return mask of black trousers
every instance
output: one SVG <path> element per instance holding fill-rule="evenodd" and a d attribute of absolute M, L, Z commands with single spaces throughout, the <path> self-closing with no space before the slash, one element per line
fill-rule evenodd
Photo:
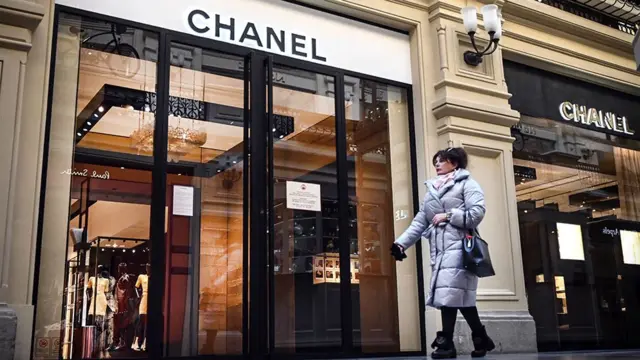
<path fill-rule="evenodd" d="M 458 310 L 461 312 L 470 327 L 472 331 L 476 332 L 482 330 L 482 324 L 480 320 L 479 315 L 477 307 L 464 307 L 460 308 L 450 307 L 443 307 L 440 309 L 441 313 L 443 327 L 442 331 L 446 334 L 451 335 L 454 333 L 456 321 L 457 314 Z"/>

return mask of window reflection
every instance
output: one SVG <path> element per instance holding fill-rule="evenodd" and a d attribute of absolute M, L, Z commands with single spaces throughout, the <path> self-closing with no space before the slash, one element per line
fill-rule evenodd
<path fill-rule="evenodd" d="M 390 352 L 420 350 L 418 302 L 415 249 L 411 249 L 408 260 L 398 264 L 388 255 L 388 250 L 396 237 L 408 226 L 413 208 L 411 177 L 410 147 L 407 93 L 405 89 L 347 76 L 345 80 L 345 88 L 349 176 L 350 216 L 350 254 L 359 264 L 358 283 L 354 288 L 352 303 L 354 326 L 354 343 L 365 352 Z"/>
<path fill-rule="evenodd" d="M 166 238 L 168 256 L 166 266 L 168 275 L 166 291 L 165 313 L 168 319 L 164 336 L 168 356 L 217 355 L 242 354 L 243 337 L 243 240 L 244 130 L 244 104 L 243 59 L 197 47 L 172 42 L 170 62 L 168 157 L 171 173 L 167 178 L 168 207 L 173 210 L 168 213 L 169 231 Z"/>
<path fill-rule="evenodd" d="M 131 134 L 139 122 L 154 122 L 155 112 L 157 35 L 143 30 L 84 17 L 61 14 L 58 21 L 50 137 L 43 223 L 42 250 L 44 255 L 40 264 L 38 298 L 34 337 L 51 346 L 35 346 L 33 357 L 73 359 L 124 357 L 130 358 L 147 357 L 146 346 L 151 247 L 149 243 L 152 158 L 131 146 Z"/>
<path fill-rule="evenodd" d="M 515 178 L 526 285 L 530 309 L 537 323 L 539 350 L 571 349 L 587 342 L 602 347 L 628 346 L 639 341 L 631 337 L 626 339 L 617 338 L 611 334 L 634 333 L 627 322 L 622 321 L 622 313 L 640 316 L 640 312 L 629 311 L 638 308 L 637 285 L 640 278 L 633 269 L 636 235 L 640 229 L 640 148 L 635 141 L 550 120 L 523 116 L 520 124 L 512 128 Z M 555 284 L 544 282 L 544 278 L 553 278 Z"/>
<path fill-rule="evenodd" d="M 273 90 L 274 124 L 272 129 L 273 141 L 274 271 L 273 298 L 275 352 L 307 352 L 319 349 L 339 349 L 342 343 L 340 293 L 339 226 L 336 151 L 336 128 L 334 90 L 335 78 L 328 76 L 276 65 L 273 76 L 287 80 L 287 86 L 276 83 Z M 310 196 L 310 209 L 290 201 L 295 196 Z"/>

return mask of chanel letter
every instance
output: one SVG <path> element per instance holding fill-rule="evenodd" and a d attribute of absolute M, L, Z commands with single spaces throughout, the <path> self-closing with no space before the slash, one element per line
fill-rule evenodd
<path fill-rule="evenodd" d="M 210 16 L 205 12 L 201 10 L 193 10 L 188 16 L 188 23 L 191 29 L 196 32 L 201 34 L 207 32 L 211 29 L 209 27 L 205 25 L 204 27 L 198 27 L 194 22 L 194 17 L 196 16 L 200 16 L 206 20 L 210 19 Z"/>

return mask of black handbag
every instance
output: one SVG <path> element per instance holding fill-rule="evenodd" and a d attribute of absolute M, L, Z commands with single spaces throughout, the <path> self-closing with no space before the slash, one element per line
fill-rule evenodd
<path fill-rule="evenodd" d="M 480 278 L 494 276 L 495 272 L 492 263 L 489 252 L 488 244 L 481 238 L 477 229 L 473 229 L 463 240 L 463 262 L 464 268 L 473 273 Z M 463 225 L 466 230 L 466 210 L 463 216 Z"/>

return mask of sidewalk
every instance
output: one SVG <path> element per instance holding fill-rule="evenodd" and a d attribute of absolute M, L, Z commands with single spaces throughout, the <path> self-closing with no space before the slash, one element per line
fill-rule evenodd
<path fill-rule="evenodd" d="M 483 359 L 492 360 L 576 360 L 580 360 L 584 359 L 588 360 L 601 359 L 630 360 L 640 360 L 640 350 L 635 351 L 609 351 L 587 352 L 574 352 L 552 353 L 526 354 L 510 354 L 488 355 Z M 429 357 L 412 357 L 408 358 L 377 358 L 376 360 L 419 360 L 432 359 Z M 471 359 L 471 355 L 461 355 L 456 359 Z M 357 359 L 360 360 L 373 360 L 375 359 Z"/>

